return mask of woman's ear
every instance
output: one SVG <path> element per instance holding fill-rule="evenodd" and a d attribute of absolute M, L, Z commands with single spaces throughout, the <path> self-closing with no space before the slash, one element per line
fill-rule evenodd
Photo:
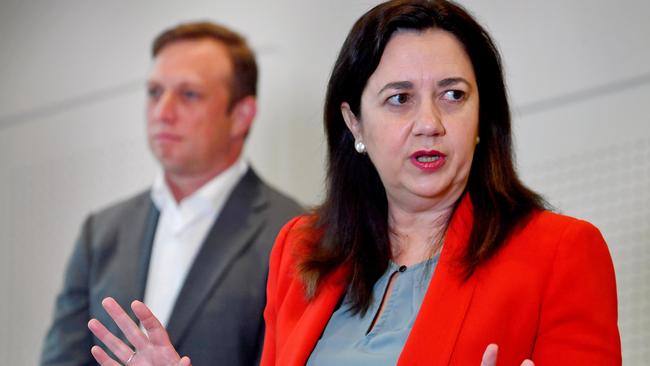
<path fill-rule="evenodd" d="M 231 133 L 231 137 L 245 137 L 248 133 L 257 112 L 256 99 L 254 96 L 246 96 L 235 104 L 230 112 L 230 116 L 232 120 Z"/>
<path fill-rule="evenodd" d="M 362 126 L 360 122 L 355 115 L 351 110 L 349 105 L 346 101 L 341 104 L 341 110 L 342 116 L 348 128 L 353 135 L 356 140 L 362 140 Z"/>

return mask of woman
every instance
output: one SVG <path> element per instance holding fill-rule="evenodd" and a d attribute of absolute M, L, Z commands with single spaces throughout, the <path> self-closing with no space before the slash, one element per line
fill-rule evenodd
<path fill-rule="evenodd" d="M 549 365 L 615 365 L 621 363 L 614 271 L 606 245 L 598 230 L 586 222 L 544 211 L 543 200 L 520 182 L 513 168 L 509 111 L 498 52 L 486 32 L 461 7 L 446 1 L 405 0 L 382 3 L 358 19 L 342 48 L 330 79 L 325 108 L 325 125 L 329 148 L 327 196 L 323 205 L 310 216 L 296 218 L 285 226 L 277 239 L 271 259 L 265 320 L 267 325 L 262 365 L 447 365 L 495 365 L 498 351 L 499 363 Z M 145 338 L 113 301 L 107 300 L 105 305 L 137 349 L 137 353 L 115 339 L 93 320 L 90 327 L 124 363 L 130 357 L 128 364 L 166 364 L 147 357 L 146 352 L 158 346 L 170 355 L 173 364 L 190 364 L 187 358 L 180 360 L 165 340 L 164 331 L 140 302 L 132 306 L 151 337 Z M 98 347 L 92 350 L 101 364 L 112 364 Z"/>

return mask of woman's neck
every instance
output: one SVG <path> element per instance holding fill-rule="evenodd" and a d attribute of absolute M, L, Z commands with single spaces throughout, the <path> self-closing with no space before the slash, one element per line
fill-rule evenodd
<path fill-rule="evenodd" d="M 389 234 L 392 254 L 391 259 L 396 263 L 402 265 L 410 265 L 424 261 L 439 252 L 442 246 L 444 235 L 454 207 L 453 205 L 449 205 L 434 209 L 419 211 L 409 210 L 397 205 L 391 205 L 389 202 L 388 218 Z"/>

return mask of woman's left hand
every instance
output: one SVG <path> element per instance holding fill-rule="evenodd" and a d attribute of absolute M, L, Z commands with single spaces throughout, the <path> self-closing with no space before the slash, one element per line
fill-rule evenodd
<path fill-rule="evenodd" d="M 132 301 L 131 308 L 148 334 L 145 334 L 113 298 L 107 297 L 102 302 L 103 307 L 115 322 L 131 344 L 134 346 L 134 350 L 113 334 L 97 319 L 91 319 L 88 324 L 89 330 L 118 358 L 121 363 L 113 359 L 99 346 L 92 346 L 91 351 L 92 355 L 101 366 L 118 366 L 122 364 L 129 366 L 191 366 L 190 358 L 186 357 L 181 358 L 174 348 L 164 327 L 145 305 L 139 301 Z"/>
<path fill-rule="evenodd" d="M 498 346 L 495 344 L 489 344 L 486 349 L 483 355 L 481 365 L 479 366 L 495 366 L 496 364 L 498 350 Z M 534 366 L 534 362 L 528 359 L 522 362 L 520 366 Z"/>

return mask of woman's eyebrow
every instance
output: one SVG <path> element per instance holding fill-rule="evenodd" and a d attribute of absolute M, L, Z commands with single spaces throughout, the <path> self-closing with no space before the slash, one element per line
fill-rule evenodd
<path fill-rule="evenodd" d="M 441 80 L 437 82 L 438 87 L 447 87 L 456 84 L 460 83 L 464 83 L 468 85 L 470 85 L 468 81 L 461 77 L 452 77 L 450 78 L 446 78 Z"/>
<path fill-rule="evenodd" d="M 408 81 L 397 81 L 395 82 L 391 82 L 382 87 L 377 94 L 380 94 L 386 90 L 390 89 L 395 90 L 406 90 L 411 89 L 415 86 L 412 82 Z M 459 83 L 463 83 L 469 85 L 471 84 L 465 79 L 461 77 L 452 77 L 446 78 L 441 80 L 437 82 L 437 86 L 442 88 L 451 86 Z"/>
<path fill-rule="evenodd" d="M 384 91 L 388 89 L 404 90 L 413 88 L 413 83 L 409 81 L 398 81 L 396 82 L 391 82 L 382 87 L 377 94 L 381 94 Z"/>

